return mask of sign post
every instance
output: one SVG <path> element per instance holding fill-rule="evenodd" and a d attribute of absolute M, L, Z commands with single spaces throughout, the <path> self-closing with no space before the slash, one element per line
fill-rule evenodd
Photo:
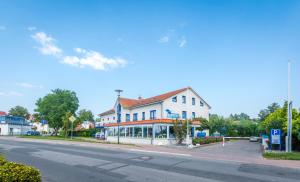
<path fill-rule="evenodd" d="M 69 117 L 69 119 L 71 122 L 71 139 L 73 139 L 73 122 L 77 119 L 72 115 L 73 116 Z"/>
<path fill-rule="evenodd" d="M 271 138 L 270 147 L 272 151 L 272 144 L 278 144 L 281 151 L 281 130 L 279 129 L 271 129 Z"/>

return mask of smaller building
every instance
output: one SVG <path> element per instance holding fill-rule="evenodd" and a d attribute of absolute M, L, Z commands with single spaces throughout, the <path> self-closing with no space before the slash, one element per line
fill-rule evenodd
<path fill-rule="evenodd" d="M 40 122 L 36 122 L 32 124 L 32 129 L 41 133 L 42 134 L 49 134 L 53 132 L 55 130 L 51 128 L 50 129 L 49 124 L 44 123 L 44 124 Z"/>
<path fill-rule="evenodd" d="M 11 116 L 7 115 L 4 115 L 0 116 L 0 135 L 18 135 L 25 134 L 29 131 L 31 131 L 31 125 L 25 118 L 21 117 Z"/>

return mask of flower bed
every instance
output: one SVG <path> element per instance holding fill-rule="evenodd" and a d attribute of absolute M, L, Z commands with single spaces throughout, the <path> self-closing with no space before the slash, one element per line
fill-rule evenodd
<path fill-rule="evenodd" d="M 41 176 L 39 170 L 36 169 L 32 167 L 21 164 L 20 164 L 13 162 L 7 162 L 1 155 L 0 158 L 0 181 L 3 182 L 41 182 Z"/>
<path fill-rule="evenodd" d="M 193 144 L 194 145 L 199 144 L 201 145 L 213 143 L 220 142 L 223 140 L 222 137 L 206 137 L 204 138 L 194 138 L 192 142 Z"/>

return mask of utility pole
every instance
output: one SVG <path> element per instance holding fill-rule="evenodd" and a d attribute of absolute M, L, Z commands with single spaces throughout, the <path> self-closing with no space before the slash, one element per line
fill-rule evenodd
<path fill-rule="evenodd" d="M 287 118 L 288 120 L 287 126 L 287 131 L 286 148 L 286 152 L 291 152 L 292 150 L 292 105 L 290 89 L 291 89 L 291 64 L 289 60 L 288 65 L 288 107 L 287 105 L 288 109 Z"/>
<path fill-rule="evenodd" d="M 121 107 L 119 102 L 120 98 L 121 91 L 122 92 L 124 91 L 120 89 L 116 89 L 115 92 L 117 92 L 118 96 L 118 100 L 117 111 L 117 116 L 118 130 L 118 144 L 120 143 L 119 138 L 120 140 L 120 128 L 121 116 L 121 112 L 120 114 L 121 110 Z"/>

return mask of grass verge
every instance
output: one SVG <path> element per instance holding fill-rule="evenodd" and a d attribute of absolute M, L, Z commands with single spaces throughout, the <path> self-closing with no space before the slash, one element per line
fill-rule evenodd
<path fill-rule="evenodd" d="M 66 138 L 62 136 L 29 136 L 23 135 L 25 136 L 17 136 L 20 138 L 28 138 L 33 139 L 50 140 L 58 140 L 67 141 L 80 142 L 95 143 L 112 144 L 118 144 L 114 142 L 108 142 L 103 140 L 99 140 L 91 138 L 85 137 L 75 137 L 72 139 L 70 138 Z M 135 146 L 134 144 L 130 144 L 120 143 L 120 145 L 128 145 Z"/>
<path fill-rule="evenodd" d="M 268 159 L 281 160 L 300 160 L 300 152 L 292 152 L 288 153 L 280 152 L 265 152 L 264 154 L 263 152 L 263 157 Z"/>

